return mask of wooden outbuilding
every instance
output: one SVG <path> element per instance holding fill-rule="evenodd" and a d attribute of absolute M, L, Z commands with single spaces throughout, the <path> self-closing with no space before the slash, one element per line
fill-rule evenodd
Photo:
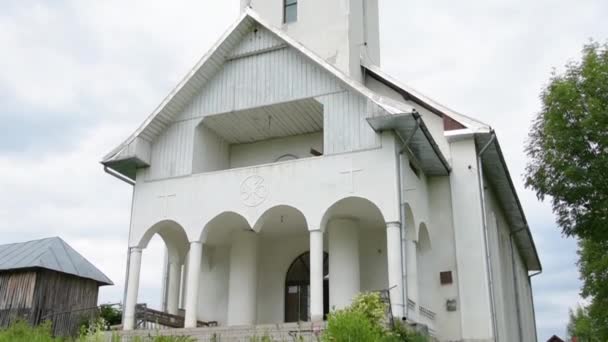
<path fill-rule="evenodd" d="M 82 323 L 96 313 L 99 286 L 113 285 L 112 281 L 59 237 L 38 240 L 4 245 L 0 245 L 0 328 L 6 327 L 14 321 L 20 319 L 36 325 L 48 320 L 52 322 L 54 335 L 73 335 Z"/>

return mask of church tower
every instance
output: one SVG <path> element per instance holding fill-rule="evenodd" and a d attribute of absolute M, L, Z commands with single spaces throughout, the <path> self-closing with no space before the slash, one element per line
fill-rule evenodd
<path fill-rule="evenodd" d="M 356 80 L 362 81 L 361 61 L 370 64 L 380 66 L 379 25 L 379 17 L 378 0 L 241 0 L 241 12 L 250 7 L 258 13 L 261 17 L 272 25 L 283 30 L 289 35 Z"/>

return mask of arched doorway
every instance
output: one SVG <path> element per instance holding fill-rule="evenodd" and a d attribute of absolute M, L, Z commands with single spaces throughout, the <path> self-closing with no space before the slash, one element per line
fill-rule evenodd
<path fill-rule="evenodd" d="M 310 256 L 309 252 L 305 252 L 297 257 L 290 266 L 287 273 L 285 284 L 285 322 L 310 321 Z M 328 254 L 324 252 L 323 269 L 324 278 L 323 285 L 323 297 L 324 301 L 323 305 L 324 315 L 324 320 L 329 311 L 329 277 Z"/>

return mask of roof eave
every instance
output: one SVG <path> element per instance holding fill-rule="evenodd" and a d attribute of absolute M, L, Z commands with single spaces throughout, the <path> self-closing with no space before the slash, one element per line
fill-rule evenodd
<path fill-rule="evenodd" d="M 526 231 L 526 236 L 533 254 L 533 261 L 527 265 L 529 271 L 542 271 L 542 266 L 535 243 L 520 200 L 516 190 L 501 148 L 498 139 L 493 139 L 492 144 L 496 150 L 498 158 L 497 165 L 499 165 L 506 181 L 508 185 L 508 191 L 516 205 L 518 214 L 519 217 L 509 217 L 510 221 L 521 220 L 522 222 L 522 227 L 511 232 L 514 234 L 518 234 L 522 231 Z M 496 134 L 492 131 L 487 133 L 476 133 L 475 136 L 476 141 L 480 141 L 480 138 L 487 139 L 491 139 L 491 135 Z M 484 154 L 483 158 L 489 154 Z M 505 212 L 506 216 L 510 214 Z M 493 163 L 497 161 L 489 161 Z M 515 227 L 511 227 L 512 230 Z M 486 160 L 484 164 L 488 161 Z"/>
<path fill-rule="evenodd" d="M 468 128 L 476 130 L 487 128 L 490 126 L 478 120 L 452 110 L 438 103 L 410 87 L 403 84 L 385 72 L 375 65 L 367 64 L 362 60 L 362 66 L 366 71 L 368 73 L 378 80 L 401 93 L 404 93 L 415 102 L 424 107 L 435 114 L 443 116 L 447 116 Z"/>

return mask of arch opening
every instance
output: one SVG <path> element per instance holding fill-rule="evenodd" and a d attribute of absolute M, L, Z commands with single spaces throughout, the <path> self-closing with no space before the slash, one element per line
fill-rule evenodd
<path fill-rule="evenodd" d="M 419 288 L 423 290 L 419 294 L 420 305 L 427 309 L 434 310 L 433 299 L 433 294 L 437 292 L 437 282 L 434 278 L 436 268 L 434 264 L 430 235 L 425 223 L 421 223 L 419 229 L 419 233 L 417 245 L 417 272 L 419 280 Z"/>
<path fill-rule="evenodd" d="M 170 220 L 165 220 L 152 225 L 144 234 L 137 245 L 142 249 L 142 261 L 140 273 L 140 287 L 151 289 L 147 291 L 142 291 L 138 303 L 145 303 L 148 307 L 157 309 L 176 316 L 182 306 L 183 293 L 182 289 L 183 279 L 183 267 L 189 248 L 189 239 L 183 227 L 177 222 Z"/>
<path fill-rule="evenodd" d="M 404 203 L 403 206 L 404 207 L 403 214 L 404 214 L 405 234 L 406 239 L 412 241 L 417 241 L 418 237 L 418 230 L 416 227 L 414 215 L 410 205 L 408 203 Z"/>
<path fill-rule="evenodd" d="M 285 322 L 310 321 L 310 252 L 305 252 L 294 259 L 288 269 L 285 278 L 285 300 L 284 302 Z M 323 262 L 323 295 L 324 301 L 323 306 L 324 320 L 329 312 L 329 257 L 328 253 L 324 253 Z"/>
<path fill-rule="evenodd" d="M 388 288 L 388 267 L 386 222 L 383 214 L 376 204 L 367 199 L 359 197 L 348 197 L 340 200 L 329 207 L 323 216 L 321 223 L 322 229 L 326 231 L 328 250 L 330 256 L 329 265 L 331 277 L 329 294 L 330 300 L 330 306 L 340 309 L 349 305 L 357 294 L 361 292 Z"/>
<path fill-rule="evenodd" d="M 384 228 L 386 224 L 383 213 L 382 212 L 375 203 L 367 199 L 359 197 L 347 197 L 336 202 L 328 208 L 323 216 L 320 226 L 324 231 L 328 223 L 332 219 L 348 219 L 358 221 L 361 227 L 372 228 Z"/>

